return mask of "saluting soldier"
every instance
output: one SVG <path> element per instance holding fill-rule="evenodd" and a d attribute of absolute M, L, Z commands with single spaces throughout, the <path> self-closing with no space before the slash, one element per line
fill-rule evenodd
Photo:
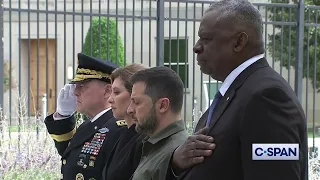
<path fill-rule="evenodd" d="M 97 180 L 101 178 L 103 168 L 109 157 L 112 148 L 118 140 L 123 131 L 127 129 L 125 120 L 116 120 L 113 115 L 108 99 L 111 93 L 111 86 L 110 75 L 117 67 L 117 65 L 106 60 L 102 60 L 79 53 L 78 56 L 78 66 L 76 74 L 70 84 L 66 84 L 60 91 L 57 101 L 57 107 L 56 112 L 46 117 L 45 122 L 47 129 L 53 140 L 58 151 L 61 156 L 62 163 L 61 172 L 62 176 L 61 179 L 72 180 L 70 179 L 83 180 Z M 77 129 L 74 114 L 76 110 L 88 116 L 89 120 L 84 122 Z"/>

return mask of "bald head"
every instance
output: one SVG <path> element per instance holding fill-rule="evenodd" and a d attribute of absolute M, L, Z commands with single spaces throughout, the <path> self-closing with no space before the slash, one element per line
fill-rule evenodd
<path fill-rule="evenodd" d="M 213 2 L 202 18 L 200 24 L 198 33 L 199 39 L 194 47 L 194 51 L 197 55 L 198 64 L 202 72 L 209 75 L 213 78 L 217 80 L 223 81 L 230 72 L 245 61 L 256 55 L 264 53 L 264 45 L 262 36 L 263 32 L 263 28 L 261 16 L 259 12 L 251 3 L 246 0 L 221 0 L 223 1 Z"/>

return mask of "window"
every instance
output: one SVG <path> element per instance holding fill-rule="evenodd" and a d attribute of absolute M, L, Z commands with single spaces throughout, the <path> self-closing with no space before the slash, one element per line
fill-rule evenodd
<path fill-rule="evenodd" d="M 164 41 L 164 66 L 169 67 L 179 74 L 179 75 L 183 82 L 185 86 L 185 88 L 188 88 L 188 67 L 188 62 L 187 39 L 167 39 L 165 40 Z"/>
<path fill-rule="evenodd" d="M 204 86 L 204 91 L 206 99 L 208 103 L 206 104 L 211 104 L 213 100 L 215 95 L 219 89 L 221 87 L 222 83 L 221 81 L 212 80 L 209 82 L 210 81 L 205 81 L 203 82 Z"/>

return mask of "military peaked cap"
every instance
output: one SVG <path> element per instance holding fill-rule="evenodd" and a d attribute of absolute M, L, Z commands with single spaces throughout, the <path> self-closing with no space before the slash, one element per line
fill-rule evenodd
<path fill-rule="evenodd" d="M 71 80 L 71 83 L 74 83 L 81 82 L 89 80 L 96 79 L 110 83 L 111 82 L 110 77 L 111 73 L 117 68 L 118 68 L 118 65 L 107 60 L 104 60 L 86 55 L 82 53 L 78 53 L 78 66 L 76 74 L 73 80 Z"/>

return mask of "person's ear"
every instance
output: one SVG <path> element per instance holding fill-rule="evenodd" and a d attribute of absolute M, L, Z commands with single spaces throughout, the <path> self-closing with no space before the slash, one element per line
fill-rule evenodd
<path fill-rule="evenodd" d="M 247 45 L 249 37 L 248 37 L 247 33 L 243 32 L 241 32 L 235 35 L 234 50 L 235 52 L 239 52 Z"/>
<path fill-rule="evenodd" d="M 107 84 L 104 86 L 105 92 L 105 97 L 109 98 L 110 94 L 111 96 L 112 90 L 112 85 L 111 84 Z"/>
<path fill-rule="evenodd" d="M 170 106 L 170 100 L 167 98 L 162 98 L 158 100 L 157 103 L 157 108 L 161 114 L 162 113 L 163 113 L 169 110 Z"/>

